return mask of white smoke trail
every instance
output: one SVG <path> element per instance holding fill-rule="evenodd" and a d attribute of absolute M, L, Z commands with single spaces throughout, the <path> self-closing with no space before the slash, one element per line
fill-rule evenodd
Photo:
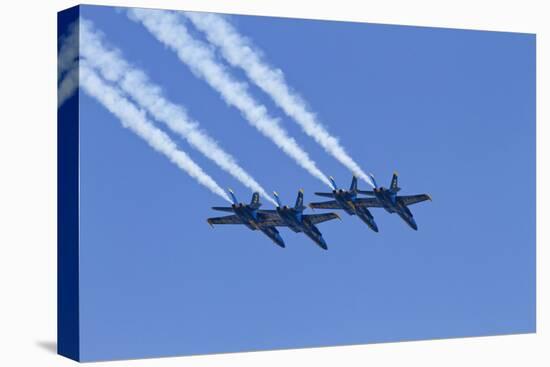
<path fill-rule="evenodd" d="M 183 137 L 192 146 L 251 190 L 259 192 L 265 199 L 276 205 L 273 199 L 254 178 L 239 165 L 233 156 L 226 152 L 205 132 L 200 130 L 198 122 L 191 120 L 184 109 L 180 106 L 172 103 L 164 97 L 161 88 L 151 82 L 145 73 L 129 64 L 123 57 L 119 51 L 105 45 L 100 33 L 94 29 L 93 25 L 89 20 L 81 19 L 80 25 L 81 55 L 86 58 L 88 63 L 99 71 L 104 78 L 115 83 L 128 95 L 136 101 L 138 105 L 144 108 L 157 120 L 165 123 L 169 128 Z"/>
<path fill-rule="evenodd" d="M 76 63 L 73 68 L 66 72 L 64 77 L 58 85 L 58 109 L 68 99 L 75 93 L 78 87 L 79 78 L 78 77 L 78 63 Z"/>
<path fill-rule="evenodd" d="M 331 155 L 365 182 L 374 187 L 371 179 L 349 155 L 335 137 L 331 135 L 325 127 L 317 121 L 315 114 L 309 110 L 306 104 L 300 96 L 290 88 L 286 82 L 282 71 L 273 67 L 263 60 L 261 54 L 248 39 L 244 37 L 222 16 L 212 13 L 184 12 L 183 14 L 192 21 L 196 28 L 205 33 L 207 40 L 220 49 L 223 56 L 231 65 L 242 68 L 249 78 L 270 96 L 277 105 L 299 124 L 304 132 L 311 137 Z"/>
<path fill-rule="evenodd" d="M 74 94 L 78 87 L 78 23 L 75 22 L 68 26 L 69 30 L 66 37 L 61 37 L 58 41 L 61 45 L 58 54 L 58 109 L 69 98 Z"/>
<path fill-rule="evenodd" d="M 201 184 L 230 203 L 232 202 L 223 189 L 207 174 L 184 152 L 178 149 L 176 145 L 165 132 L 155 127 L 145 116 L 145 113 L 139 109 L 131 102 L 117 91 L 117 89 L 110 86 L 99 77 L 96 72 L 86 65 L 86 60 L 80 60 L 80 84 L 84 91 L 103 105 L 108 110 L 119 119 L 124 127 L 129 129 L 135 133 L 143 139 L 154 149 L 168 157 L 172 162 Z"/>
<path fill-rule="evenodd" d="M 246 89 L 246 85 L 235 80 L 225 69 L 221 64 L 216 61 L 211 49 L 204 43 L 193 38 L 188 32 L 176 13 L 166 11 L 134 8 L 129 10 L 128 14 L 131 19 L 141 22 L 157 39 L 175 52 L 181 61 L 187 65 L 195 75 L 203 79 L 214 89 L 218 91 L 227 103 L 239 109 L 249 123 L 270 139 L 299 165 L 331 188 L 330 182 L 327 178 L 319 169 L 316 164 L 288 133 L 282 128 L 277 120 L 269 116 L 265 107 L 254 100 Z"/>
<path fill-rule="evenodd" d="M 79 54 L 78 46 L 79 46 L 78 39 L 79 41 L 78 32 L 78 22 L 74 22 L 68 26 L 68 31 L 66 36 L 61 37 L 58 41 L 61 45 L 59 49 L 58 56 L 58 82 L 64 73 L 70 70 L 74 70 L 76 65 Z"/>

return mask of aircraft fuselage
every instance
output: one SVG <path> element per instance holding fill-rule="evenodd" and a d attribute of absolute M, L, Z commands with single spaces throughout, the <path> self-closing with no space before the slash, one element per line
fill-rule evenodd
<path fill-rule="evenodd" d="M 285 222 L 289 228 L 295 232 L 302 232 L 315 242 L 318 245 L 324 249 L 327 249 L 327 245 L 321 233 L 318 228 L 307 219 L 307 215 L 305 218 L 301 212 L 286 206 L 276 208 L 279 217 Z"/>
<path fill-rule="evenodd" d="M 357 209 L 354 202 L 355 202 L 356 196 L 348 191 L 343 190 L 339 189 L 340 190 L 333 190 L 333 194 L 334 198 L 347 213 L 351 215 L 357 214 Z"/>
<path fill-rule="evenodd" d="M 368 209 L 360 206 L 355 205 L 355 201 L 357 197 L 357 195 L 345 190 L 333 190 L 333 194 L 334 198 L 346 212 L 350 215 L 356 215 L 372 229 L 373 231 L 378 232 L 378 228 L 374 220 L 374 218 Z"/>
<path fill-rule="evenodd" d="M 377 199 L 381 204 L 384 209 L 389 213 L 396 213 L 413 229 L 417 230 L 417 225 L 413 217 L 412 213 L 407 206 L 403 204 L 399 198 L 396 193 L 383 187 L 374 190 L 374 194 Z"/>
<path fill-rule="evenodd" d="M 253 230 L 256 230 L 260 228 L 258 221 L 257 210 L 253 209 L 246 205 L 240 204 L 233 204 L 232 207 L 234 212 L 243 222 L 247 227 Z"/>

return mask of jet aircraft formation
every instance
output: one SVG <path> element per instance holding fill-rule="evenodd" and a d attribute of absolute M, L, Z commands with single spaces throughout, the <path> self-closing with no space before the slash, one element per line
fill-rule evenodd
<path fill-rule="evenodd" d="M 339 215 L 333 212 L 318 214 L 305 214 L 303 190 L 299 191 L 294 207 L 281 204 L 278 194 L 274 191 L 274 196 L 278 206 L 273 210 L 262 210 L 259 193 L 254 192 L 250 204 L 243 203 L 238 201 L 233 191 L 229 190 L 233 203 L 230 207 L 211 207 L 215 210 L 232 213 L 228 216 L 207 218 L 207 222 L 212 226 L 220 224 L 239 224 L 247 226 L 250 230 L 259 230 L 271 239 L 277 245 L 284 248 L 285 244 L 279 232 L 276 227 L 287 227 L 295 232 L 302 232 L 323 249 L 329 249 L 316 224 L 335 219 L 340 219 Z M 316 192 L 315 195 L 333 199 L 328 201 L 310 203 L 309 207 L 313 209 L 338 209 L 343 210 L 351 216 L 356 215 L 373 231 L 378 232 L 378 227 L 371 212 L 367 208 L 383 208 L 389 213 L 395 213 L 400 217 L 414 230 L 418 229 L 416 222 L 408 206 L 431 199 L 429 194 L 401 195 L 396 194 L 402 189 L 398 186 L 398 175 L 394 172 L 389 188 L 378 186 L 374 176 L 370 175 L 375 186 L 374 190 L 360 190 L 357 186 L 357 178 L 353 176 L 349 190 L 338 188 L 333 178 L 329 177 L 333 187 L 332 192 Z"/>

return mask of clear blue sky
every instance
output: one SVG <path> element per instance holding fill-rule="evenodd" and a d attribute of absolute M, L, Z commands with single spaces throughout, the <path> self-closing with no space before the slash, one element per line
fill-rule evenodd
<path fill-rule="evenodd" d="M 81 92 L 80 131 L 81 232 L 80 236 L 82 360 L 110 359 L 332 345 L 531 332 L 535 331 L 535 35 L 238 16 L 232 18 L 237 28 L 265 52 L 267 60 L 284 71 L 288 82 L 303 96 L 322 121 L 366 171 L 375 172 L 378 181 L 387 187 L 392 171 L 398 170 L 403 194 L 430 193 L 434 200 L 411 207 L 420 229 L 415 233 L 398 216 L 372 209 L 381 233 L 374 233 L 357 218 L 342 214 L 342 220 L 319 225 L 330 248 L 324 252 L 305 236 L 281 229 L 288 248 L 281 249 L 261 234 L 240 226 L 208 227 L 206 217 L 220 214 L 210 210 L 211 205 L 226 205 L 124 127 L 97 102 Z M 182 105 L 268 190 L 277 190 L 285 202 L 293 203 L 298 188 L 305 188 L 306 202 L 317 200 L 312 191 L 327 190 L 245 122 L 237 110 L 227 106 L 206 83 L 195 78 L 170 50 L 163 47 L 142 27 L 114 8 L 83 6 L 82 11 L 126 57 L 164 88 L 167 98 Z M 249 88 L 283 124 L 326 173 L 334 176 L 339 184 L 348 187 L 352 175 L 311 140 L 256 87 Z M 249 201 L 251 193 L 173 134 L 172 138 L 224 187 L 233 187 L 239 199 Z M 233 73 L 244 81 L 244 73 L 233 69 Z"/>

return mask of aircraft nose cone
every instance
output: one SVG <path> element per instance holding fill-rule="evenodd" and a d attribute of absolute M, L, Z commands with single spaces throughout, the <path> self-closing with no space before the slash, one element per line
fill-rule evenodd
<path fill-rule="evenodd" d="M 375 232 L 379 232 L 379 230 L 376 224 L 377 223 L 373 223 L 371 228 L 373 228 L 371 229 Z"/>
<path fill-rule="evenodd" d="M 327 250 L 328 250 L 328 247 L 325 241 L 321 236 L 318 241 L 318 244 L 322 249 Z"/>
<path fill-rule="evenodd" d="M 281 236 L 277 236 L 275 241 L 277 245 L 281 246 L 279 247 L 286 248 L 285 243 Z"/>

